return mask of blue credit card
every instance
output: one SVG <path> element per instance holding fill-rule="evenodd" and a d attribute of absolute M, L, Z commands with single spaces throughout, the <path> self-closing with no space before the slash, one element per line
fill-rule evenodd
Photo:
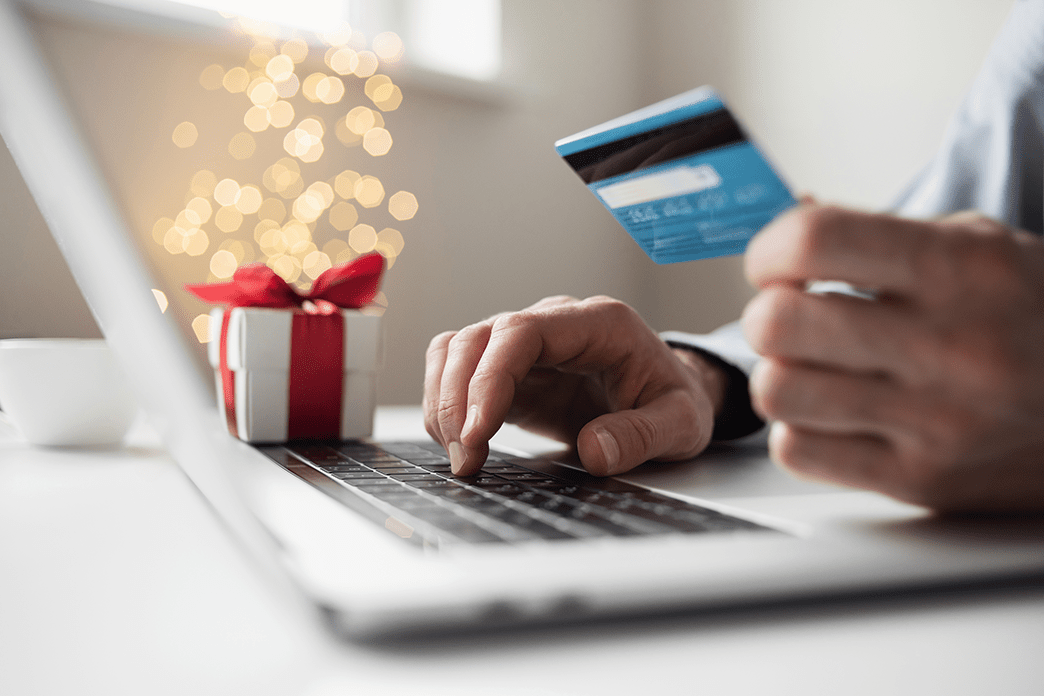
<path fill-rule="evenodd" d="M 757 148 L 716 93 L 710 87 L 701 87 L 556 142 L 554 147 L 654 262 L 663 264 L 743 253 L 749 240 L 776 215 L 797 203 L 790 191 Z"/>

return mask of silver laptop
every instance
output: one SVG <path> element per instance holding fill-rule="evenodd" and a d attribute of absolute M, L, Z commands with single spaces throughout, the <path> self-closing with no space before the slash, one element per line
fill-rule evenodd
<path fill-rule="evenodd" d="M 1044 575 L 1044 527 L 1026 520 L 936 520 L 923 510 L 872 494 L 798 482 L 774 469 L 759 438 L 714 447 L 694 462 L 649 464 L 629 476 L 600 481 L 582 473 L 565 456 L 531 457 L 525 439 L 507 430 L 482 476 L 456 480 L 441 450 L 430 442 L 372 440 L 254 448 L 228 435 L 191 347 L 168 315 L 158 312 L 152 289 L 161 288 L 172 298 L 179 291 L 151 273 L 94 156 L 15 3 L 0 0 L 0 45 L 5 46 L 5 69 L 0 72 L 0 130 L 105 334 L 120 357 L 172 455 L 253 559 L 302 611 L 322 618 L 339 633 L 357 637 L 396 632 L 566 621 Z M 382 421 L 397 435 L 421 430 L 415 411 L 412 421 Z"/>

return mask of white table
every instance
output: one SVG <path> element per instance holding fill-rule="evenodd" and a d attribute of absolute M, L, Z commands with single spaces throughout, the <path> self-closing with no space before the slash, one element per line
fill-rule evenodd
<path fill-rule="evenodd" d="M 33 449 L 0 422 L 0 694 L 206 695 L 451 694 L 511 695 L 676 693 L 739 694 L 1044 694 L 1044 585 L 749 610 L 383 645 L 341 644 L 292 620 L 183 475 L 142 429 L 124 450 L 100 452 Z M 411 436 L 420 431 L 418 410 L 381 409 L 378 434 Z"/>

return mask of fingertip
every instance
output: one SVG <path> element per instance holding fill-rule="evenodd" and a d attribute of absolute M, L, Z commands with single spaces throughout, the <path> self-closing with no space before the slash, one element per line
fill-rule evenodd
<path fill-rule="evenodd" d="M 459 477 L 471 476 L 480 472 L 488 457 L 489 450 L 488 445 L 484 444 L 474 447 L 465 447 L 461 442 L 453 441 L 446 447 L 450 461 L 452 474 Z"/>
<path fill-rule="evenodd" d="M 618 440 L 605 427 L 598 425 L 583 429 L 577 438 L 577 451 L 582 465 L 587 472 L 595 476 L 603 477 L 623 472 L 632 467 L 623 466 L 621 462 L 621 450 Z"/>
<path fill-rule="evenodd" d="M 461 431 L 461 441 L 470 445 L 473 435 L 479 426 L 479 408 L 478 404 L 473 404 L 468 409 L 465 421 Z"/>
<path fill-rule="evenodd" d="M 598 427 L 593 429 L 593 432 L 601 453 L 605 475 L 610 475 L 616 472 L 619 467 L 621 454 L 619 444 L 613 435 L 604 428 Z"/>

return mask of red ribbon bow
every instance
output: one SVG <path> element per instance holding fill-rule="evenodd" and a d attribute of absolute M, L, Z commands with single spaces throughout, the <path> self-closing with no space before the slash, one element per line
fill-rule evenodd
<path fill-rule="evenodd" d="M 294 313 L 292 325 L 288 404 L 288 439 L 307 438 L 336 438 L 340 433 L 343 380 L 343 318 L 337 308 L 356 309 L 372 302 L 377 293 L 384 268 L 384 258 L 378 253 L 370 253 L 329 269 L 316 278 L 309 293 L 300 294 L 269 267 L 260 263 L 244 265 L 236 270 L 231 281 L 226 283 L 186 285 L 186 289 L 207 302 L 228 305 L 222 319 L 219 349 L 226 418 L 230 432 L 237 436 L 235 404 L 235 375 L 227 366 L 227 340 L 231 311 L 233 307 L 300 308 L 305 311 Z"/>
<path fill-rule="evenodd" d="M 289 308 L 302 306 L 305 301 L 311 301 L 318 305 L 323 301 L 344 309 L 357 309 L 371 302 L 377 293 L 384 268 L 384 259 L 379 253 L 373 252 L 361 256 L 350 262 L 332 267 L 321 274 L 314 282 L 310 291 L 303 295 L 299 293 L 269 267 L 261 263 L 244 265 L 236 270 L 230 282 L 211 284 L 185 285 L 186 289 L 205 301 L 215 304 L 223 304 L 233 307 Z"/>

